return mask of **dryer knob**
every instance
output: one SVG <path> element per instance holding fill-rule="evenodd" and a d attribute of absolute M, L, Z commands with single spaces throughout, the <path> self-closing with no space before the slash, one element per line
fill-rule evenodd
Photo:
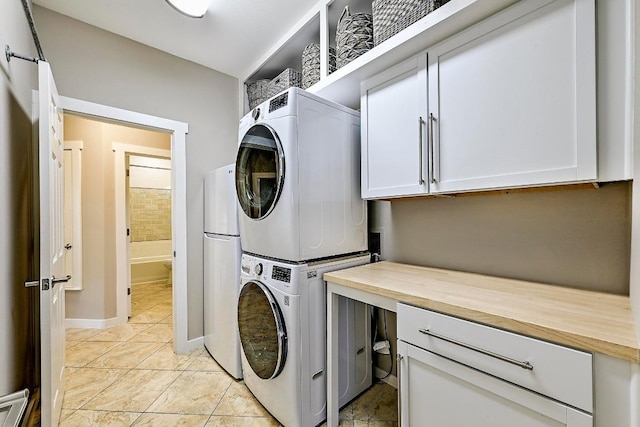
<path fill-rule="evenodd" d="M 254 268 L 254 271 L 257 275 L 261 275 L 263 271 L 263 265 L 261 263 L 257 263 Z"/>
<path fill-rule="evenodd" d="M 260 114 L 260 108 L 255 108 L 252 112 L 252 117 L 255 121 L 256 120 L 259 118 Z"/>

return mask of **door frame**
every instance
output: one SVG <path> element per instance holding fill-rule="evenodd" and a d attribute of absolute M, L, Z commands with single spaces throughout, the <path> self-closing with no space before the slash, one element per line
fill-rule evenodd
<path fill-rule="evenodd" d="M 181 122 L 67 97 L 60 97 L 63 111 L 86 116 L 129 124 L 136 127 L 171 132 L 172 203 L 172 236 L 174 256 L 173 263 L 173 331 L 174 335 L 173 346 L 174 352 L 179 354 L 187 352 L 202 345 L 199 340 L 188 341 L 187 294 L 187 261 L 186 257 L 187 247 L 186 178 L 186 136 L 188 132 L 188 123 Z M 127 322 L 127 286 L 126 269 L 120 268 L 117 273 L 117 324 L 123 324 Z M 118 236 L 126 237 L 126 219 L 124 215 L 120 222 L 116 222 L 116 243 Z M 118 251 L 119 257 L 126 256 L 126 252 Z"/>
<path fill-rule="evenodd" d="M 130 263 L 130 236 L 126 235 L 129 227 L 128 218 L 129 214 L 126 202 L 129 188 L 126 183 L 127 175 L 127 155 L 136 155 L 171 159 L 171 151 L 167 150 L 117 142 L 112 142 L 112 149 L 115 155 L 115 216 L 116 234 L 115 238 L 116 248 L 116 277 L 118 289 L 118 323 L 125 323 L 130 313 L 130 297 L 128 290 L 131 286 Z M 122 322 L 120 307 L 124 303 L 124 322 Z M 124 301 L 119 299 L 123 295 Z M 120 292 L 124 286 L 124 292 Z M 174 339 L 176 334 L 174 330 Z"/>

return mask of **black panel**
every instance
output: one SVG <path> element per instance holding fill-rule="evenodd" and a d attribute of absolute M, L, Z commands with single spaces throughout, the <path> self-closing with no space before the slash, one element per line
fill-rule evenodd
<path fill-rule="evenodd" d="M 288 92 L 286 92 L 272 99 L 271 100 L 269 106 L 269 112 L 272 112 L 285 106 L 288 104 Z"/>
<path fill-rule="evenodd" d="M 291 270 L 292 269 L 283 267 L 277 266 L 273 266 L 271 278 L 275 280 L 282 281 L 280 282 L 290 283 L 291 279 Z"/>

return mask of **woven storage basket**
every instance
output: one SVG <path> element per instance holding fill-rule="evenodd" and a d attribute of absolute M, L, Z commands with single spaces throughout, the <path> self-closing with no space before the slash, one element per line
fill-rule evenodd
<path fill-rule="evenodd" d="M 372 15 L 365 13 L 357 13 L 351 14 L 348 6 L 346 6 L 338 22 L 336 36 L 336 43 L 337 69 L 342 67 L 372 48 L 374 47 L 373 36 L 373 30 Z"/>
<path fill-rule="evenodd" d="M 409 26 L 450 0 L 374 0 L 372 4 L 373 18 L 373 26 L 374 44 L 377 45 Z"/>
<path fill-rule="evenodd" d="M 250 109 L 254 108 L 262 102 L 269 98 L 269 79 L 262 79 L 252 83 L 247 84 L 246 87 Z"/>
<path fill-rule="evenodd" d="M 269 86 L 269 98 L 281 92 L 290 87 L 301 87 L 301 72 L 291 68 L 288 68 L 283 71 L 280 74 L 270 81 Z"/>
<path fill-rule="evenodd" d="M 306 89 L 320 80 L 320 45 L 313 43 L 306 46 L 302 54 L 302 88 Z M 329 68 L 328 73 L 333 73 L 336 69 L 336 51 L 334 47 L 329 47 Z"/>

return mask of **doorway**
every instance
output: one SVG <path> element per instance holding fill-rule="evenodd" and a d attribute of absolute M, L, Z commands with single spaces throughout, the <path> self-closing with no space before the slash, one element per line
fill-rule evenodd
<path fill-rule="evenodd" d="M 172 175 L 172 192 L 171 196 L 172 216 L 171 223 L 173 261 L 172 265 L 173 325 L 173 346 L 176 353 L 184 353 L 198 346 L 199 342 L 189 342 L 187 336 L 187 321 L 186 238 L 186 154 L 185 145 L 188 126 L 184 123 L 65 97 L 61 97 L 63 110 L 68 114 L 83 117 L 92 117 L 104 123 L 125 125 L 138 130 L 155 131 L 165 133 L 170 141 L 170 152 Z M 115 245 L 114 257 L 116 266 L 114 280 L 116 284 L 115 307 L 115 317 L 103 317 L 99 325 L 90 325 L 90 327 L 103 327 L 127 323 L 128 315 L 128 275 L 126 206 L 124 197 L 120 199 L 116 197 L 114 202 L 115 208 L 114 232 L 112 236 L 107 236 Z M 131 144 L 117 143 L 103 149 L 113 152 L 115 166 L 112 170 L 104 169 L 106 175 L 113 173 L 115 189 L 121 188 L 124 192 L 126 176 L 126 152 L 136 152 L 130 149 Z M 162 153 L 152 153 L 151 156 L 166 157 L 167 150 L 158 148 Z M 102 299 L 102 303 L 112 304 L 113 296 L 110 300 Z"/>
<path fill-rule="evenodd" d="M 130 321 L 136 321 L 132 317 L 140 314 L 132 307 L 132 300 L 143 304 L 145 300 L 135 293 L 143 289 L 153 295 L 154 290 L 171 289 L 172 283 L 172 245 L 171 220 L 172 216 L 171 201 L 171 157 L 159 157 L 142 154 L 142 148 L 136 153 L 127 153 L 125 157 L 126 176 L 125 183 L 125 206 L 127 213 L 128 235 L 129 251 L 128 249 L 129 271 L 128 314 Z M 169 150 L 166 156 L 170 156 Z"/>

